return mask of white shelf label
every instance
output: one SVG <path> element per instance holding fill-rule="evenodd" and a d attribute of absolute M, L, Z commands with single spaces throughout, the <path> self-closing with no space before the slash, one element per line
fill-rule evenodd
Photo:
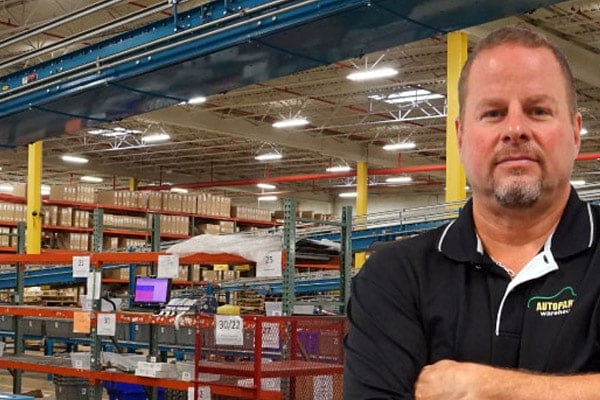
<path fill-rule="evenodd" d="M 262 325 L 262 348 L 278 349 L 280 345 L 279 336 L 279 323 L 263 322 Z"/>
<path fill-rule="evenodd" d="M 211 399 L 211 395 L 210 386 L 199 386 L 198 389 L 199 393 L 198 394 L 198 399 L 201 400 L 209 400 Z M 189 387 L 188 390 L 188 397 L 187 395 L 188 400 L 194 400 L 196 399 L 194 391 L 194 387 Z"/>
<path fill-rule="evenodd" d="M 215 315 L 215 336 L 217 345 L 234 345 L 243 346 L 243 321 L 241 317 L 237 316 Z"/>
<path fill-rule="evenodd" d="M 88 277 L 90 268 L 90 256 L 74 256 L 72 262 L 72 266 L 73 268 L 72 273 L 74 278 L 78 277 L 83 278 Z"/>
<path fill-rule="evenodd" d="M 104 336 L 115 336 L 116 332 L 116 314 L 112 313 L 98 313 L 97 320 L 97 334 Z"/>
<path fill-rule="evenodd" d="M 101 271 L 91 271 L 93 272 L 88 272 L 87 277 L 87 298 L 90 300 L 99 300 L 101 296 L 101 284 L 102 276 Z"/>
<path fill-rule="evenodd" d="M 313 377 L 313 400 L 333 400 L 333 376 L 329 375 L 321 375 Z"/>
<path fill-rule="evenodd" d="M 265 253 L 257 260 L 256 267 L 256 277 L 282 277 L 282 251 L 274 251 Z"/>
<path fill-rule="evenodd" d="M 157 277 L 162 278 L 177 278 L 179 271 L 179 255 L 158 255 L 157 272 Z"/>

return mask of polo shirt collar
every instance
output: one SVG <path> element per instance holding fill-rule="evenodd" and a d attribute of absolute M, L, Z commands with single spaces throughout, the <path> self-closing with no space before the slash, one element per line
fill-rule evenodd
<path fill-rule="evenodd" d="M 566 258 L 585 250 L 591 246 L 597 233 L 596 222 L 593 217 L 590 204 L 581 200 L 572 187 L 571 192 L 565 209 L 557 227 L 552 236 L 551 247 L 552 253 L 556 259 Z M 472 200 L 468 200 L 457 219 L 445 227 L 438 243 L 438 250 L 454 261 L 479 263 L 483 254 L 478 253 L 478 240 L 474 229 Z"/>

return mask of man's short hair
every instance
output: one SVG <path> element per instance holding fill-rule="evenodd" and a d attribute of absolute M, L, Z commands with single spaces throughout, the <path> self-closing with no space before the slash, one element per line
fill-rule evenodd
<path fill-rule="evenodd" d="M 521 26 L 508 26 L 496 30 L 480 41 L 475 45 L 467 61 L 463 67 L 459 81 L 458 87 L 459 103 L 461 118 L 463 112 L 468 89 L 468 80 L 472 64 L 480 52 L 498 47 L 507 44 L 514 44 L 532 48 L 548 48 L 554 55 L 559 64 L 566 82 L 566 87 L 570 112 L 573 116 L 577 110 L 577 99 L 574 76 L 564 53 L 545 36 L 528 28 Z"/>

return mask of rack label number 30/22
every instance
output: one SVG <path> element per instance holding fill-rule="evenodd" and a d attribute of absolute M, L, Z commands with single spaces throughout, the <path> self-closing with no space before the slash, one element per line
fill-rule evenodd
<path fill-rule="evenodd" d="M 243 322 L 242 317 L 236 316 L 215 315 L 215 334 L 216 344 L 221 345 L 236 345 L 243 346 Z"/>

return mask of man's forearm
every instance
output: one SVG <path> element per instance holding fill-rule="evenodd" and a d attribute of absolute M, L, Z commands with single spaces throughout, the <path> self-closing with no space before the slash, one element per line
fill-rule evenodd
<path fill-rule="evenodd" d="M 541 400 L 588 400 L 598 399 L 600 391 L 600 374 L 558 375 L 545 374 L 515 370 L 498 368 L 472 363 L 466 363 L 444 360 L 425 367 L 421 372 L 415 385 L 415 400 L 438 400 Z"/>

